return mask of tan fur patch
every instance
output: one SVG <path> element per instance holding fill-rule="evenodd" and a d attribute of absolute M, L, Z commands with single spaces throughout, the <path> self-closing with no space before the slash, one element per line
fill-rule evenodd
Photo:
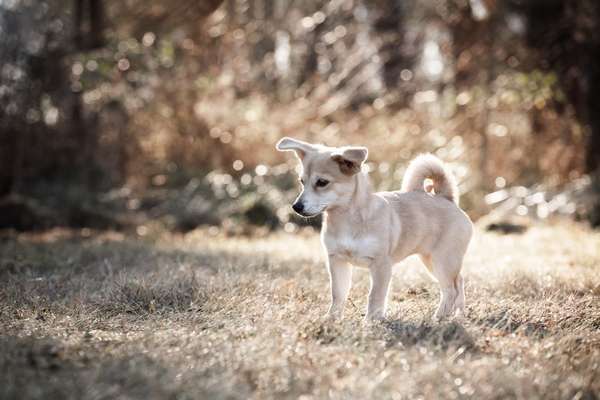
<path fill-rule="evenodd" d="M 346 159 L 340 155 L 336 155 L 331 158 L 338 164 L 341 172 L 346 175 L 353 175 L 359 172 L 360 170 L 360 166 L 359 164 Z"/>

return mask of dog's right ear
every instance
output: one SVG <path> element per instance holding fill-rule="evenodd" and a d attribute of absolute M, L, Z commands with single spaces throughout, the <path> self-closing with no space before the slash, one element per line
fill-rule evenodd
<path fill-rule="evenodd" d="M 280 151 L 294 151 L 297 156 L 301 159 L 303 159 L 306 153 L 315 150 L 315 148 L 312 144 L 302 141 L 287 137 L 283 137 L 276 145 L 276 149 Z"/>
<path fill-rule="evenodd" d="M 360 172 L 362 164 L 365 162 L 368 156 L 368 150 L 366 147 L 356 146 L 347 146 L 345 147 L 339 148 L 331 154 L 331 159 L 337 163 L 342 173 L 350 176 Z"/>

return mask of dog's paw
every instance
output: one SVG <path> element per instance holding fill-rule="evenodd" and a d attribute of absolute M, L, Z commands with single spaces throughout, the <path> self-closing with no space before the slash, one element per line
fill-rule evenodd
<path fill-rule="evenodd" d="M 322 315 L 321 320 L 329 322 L 338 321 L 342 319 L 342 313 L 340 312 L 336 312 L 328 311 L 326 314 Z"/>
<path fill-rule="evenodd" d="M 446 320 L 455 319 L 460 319 L 464 318 L 464 314 L 465 313 L 460 310 L 455 310 L 451 312 L 439 312 L 439 309 L 432 317 L 432 321 L 435 322 L 441 322 Z"/>
<path fill-rule="evenodd" d="M 374 312 L 376 313 L 368 314 L 365 316 L 363 321 L 368 324 L 372 323 L 376 323 L 384 321 L 386 319 L 385 314 L 384 312 Z"/>
<path fill-rule="evenodd" d="M 435 323 L 438 323 L 443 321 L 446 317 L 442 315 L 438 315 L 436 312 L 431 318 L 431 321 Z"/>
<path fill-rule="evenodd" d="M 457 308 L 454 313 L 454 316 L 457 318 L 465 318 L 466 316 L 466 312 L 464 308 Z"/>
<path fill-rule="evenodd" d="M 451 314 L 443 311 L 437 310 L 432 317 L 432 321 L 435 322 L 440 322 L 445 320 L 449 318 Z"/>
<path fill-rule="evenodd" d="M 437 309 L 433 317 L 434 322 L 435 321 L 441 321 L 448 318 L 452 317 L 454 315 L 455 311 L 454 307 L 448 303 L 443 301 Z"/>

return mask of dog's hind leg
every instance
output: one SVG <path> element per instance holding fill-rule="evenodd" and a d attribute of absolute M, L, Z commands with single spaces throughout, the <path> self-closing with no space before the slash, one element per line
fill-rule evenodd
<path fill-rule="evenodd" d="M 432 273 L 439 283 L 440 287 L 440 302 L 434 316 L 435 319 L 439 320 L 451 315 L 454 309 L 457 299 L 459 296 L 459 290 L 456 284 L 460 269 L 460 260 L 452 259 L 442 259 L 434 256 L 433 263 Z"/>
<path fill-rule="evenodd" d="M 464 284 L 464 280 L 461 274 L 459 273 L 455 280 L 455 284 L 458 291 L 458 294 L 455 301 L 454 307 L 459 314 L 464 314 L 465 310 L 465 299 Z"/>

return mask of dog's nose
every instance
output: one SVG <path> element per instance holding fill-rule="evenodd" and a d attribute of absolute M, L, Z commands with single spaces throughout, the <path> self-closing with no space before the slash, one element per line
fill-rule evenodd
<path fill-rule="evenodd" d="M 304 209 L 303 203 L 299 202 L 297 202 L 291 206 L 296 213 L 301 214 L 303 214 L 302 213 Z"/>

